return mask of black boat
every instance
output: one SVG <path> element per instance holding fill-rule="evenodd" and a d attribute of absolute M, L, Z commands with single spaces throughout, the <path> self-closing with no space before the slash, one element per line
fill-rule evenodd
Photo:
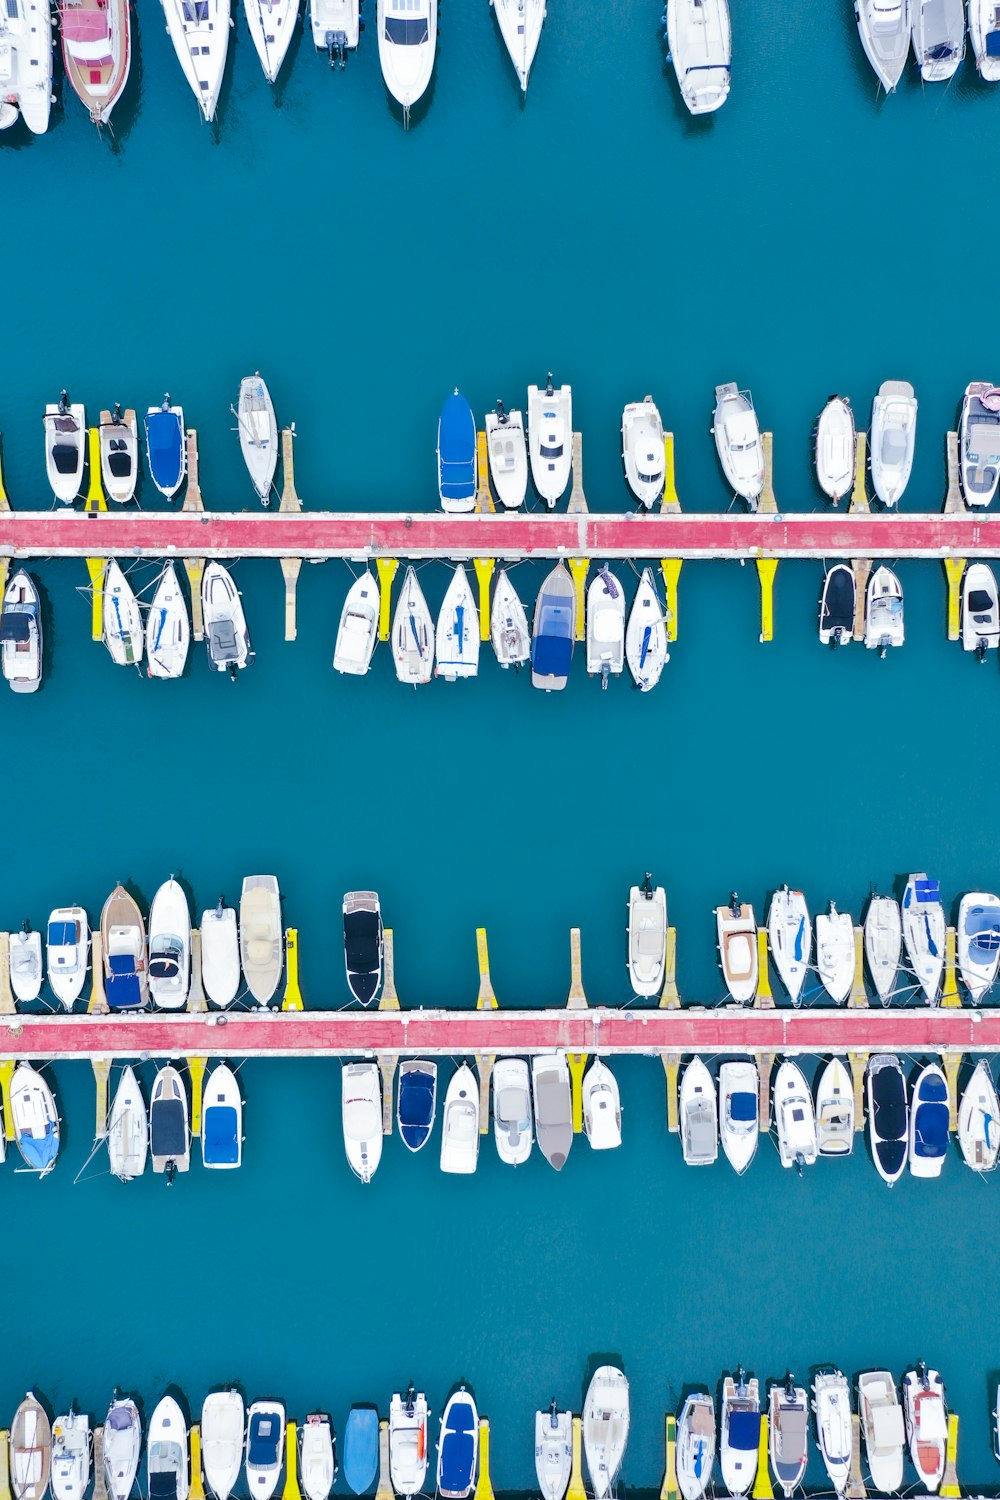
<path fill-rule="evenodd" d="M 358 891 L 345 894 L 343 905 L 346 972 L 348 983 L 355 998 L 363 1005 L 368 1005 L 380 992 L 382 981 L 383 947 L 383 928 L 378 894 L 372 891 Z"/>
<path fill-rule="evenodd" d="M 855 578 L 851 568 L 844 564 L 837 564 L 825 573 L 821 599 L 819 631 L 821 643 L 844 644 L 853 639 L 856 592 Z"/>
<path fill-rule="evenodd" d="M 908 1141 L 908 1114 L 906 1084 L 901 1065 L 895 1055 L 879 1054 L 870 1059 L 867 1080 L 869 1131 L 875 1164 L 881 1176 L 891 1187 L 898 1179 L 906 1166 Z"/>

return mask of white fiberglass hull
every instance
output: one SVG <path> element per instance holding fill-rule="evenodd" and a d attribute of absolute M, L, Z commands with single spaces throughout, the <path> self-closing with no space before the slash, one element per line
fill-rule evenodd
<path fill-rule="evenodd" d="M 265 506 L 269 503 L 277 463 L 279 438 L 274 408 L 267 386 L 258 373 L 241 381 L 237 409 L 237 421 L 241 451 L 256 492 Z M 248 0 L 248 5 L 258 4 L 260 0 Z"/>
<path fill-rule="evenodd" d="M 437 0 L 377 0 L 376 17 L 380 66 L 385 84 L 390 94 L 403 109 L 405 118 L 427 90 L 433 73 L 436 50 L 437 26 Z"/>
<path fill-rule="evenodd" d="M 214 1500 L 228 1500 L 239 1479 L 242 1464 L 245 1427 L 245 1411 L 243 1398 L 236 1389 L 209 1393 L 203 1404 L 201 1426 L 201 1446 L 205 1480 Z"/>
<path fill-rule="evenodd" d="M 913 462 L 918 404 L 912 386 L 908 382 L 885 381 L 873 403 L 870 444 L 872 482 L 877 496 L 888 509 L 897 506 L 909 481 Z"/>
<path fill-rule="evenodd" d="M 116 407 L 114 416 L 110 411 L 102 410 L 100 414 L 100 450 L 102 479 L 108 498 L 117 504 L 129 503 L 134 497 L 138 473 L 139 454 L 137 417 L 134 409 L 126 409 L 123 413 Z"/>
<path fill-rule="evenodd" d="M 190 628 L 186 601 L 182 591 L 174 563 L 168 562 L 164 568 L 152 600 L 146 622 L 146 651 L 148 672 L 151 677 L 175 679 L 182 675 L 186 663 L 190 640 Z"/>
<path fill-rule="evenodd" d="M 786 1060 L 779 1067 L 773 1087 L 774 1114 L 776 1122 L 780 1162 L 783 1168 L 802 1167 L 815 1163 L 818 1152 L 815 1112 L 812 1097 L 801 1071 L 796 1064 Z"/>
<path fill-rule="evenodd" d="M 499 665 L 504 668 L 521 666 L 529 660 L 531 648 L 531 635 L 524 607 L 510 579 L 507 569 L 501 569 L 496 582 L 491 610 L 491 623 L 490 628 L 491 642 Z"/>
<path fill-rule="evenodd" d="M 157 890 L 149 915 L 149 993 L 154 1004 L 161 1009 L 177 1010 L 185 1005 L 190 985 L 191 959 L 191 923 L 187 898 L 177 881 L 171 878 Z"/>
<path fill-rule="evenodd" d="M 902 953 L 902 924 L 899 904 L 891 897 L 874 895 L 870 902 L 864 925 L 865 952 L 871 978 L 882 1003 L 886 1004 L 893 993 Z"/>
<path fill-rule="evenodd" d="M 980 1060 L 963 1092 L 958 1112 L 958 1141 L 966 1164 L 975 1171 L 985 1172 L 995 1169 L 1000 1149 L 1000 1102 L 989 1065 L 985 1060 Z"/>
<path fill-rule="evenodd" d="M 759 1076 L 756 1064 L 751 1061 L 724 1062 L 719 1069 L 719 1113 L 720 1135 L 723 1152 L 738 1175 L 743 1175 L 752 1161 L 757 1149 L 759 1130 L 758 1100 L 759 1090 Z"/>
<path fill-rule="evenodd" d="M 274 83 L 284 61 L 298 21 L 299 0 L 244 0 L 244 10 L 249 30 L 265 76 L 269 82 Z"/>
<path fill-rule="evenodd" d="M 623 1460 L 630 1424 L 629 1386 L 623 1372 L 612 1366 L 601 1366 L 594 1373 L 585 1398 L 582 1424 L 584 1450 L 595 1500 L 603 1500 L 610 1494 Z"/>
<path fill-rule="evenodd" d="M 589 675 L 600 675 L 605 685 L 610 675 L 620 675 L 624 667 L 626 618 L 624 591 L 620 582 L 605 567 L 588 587 L 586 615 L 586 646 L 587 670 Z"/>
<path fill-rule="evenodd" d="M 568 384 L 555 389 L 550 379 L 545 389 L 529 385 L 527 399 L 529 450 L 532 480 L 539 495 L 551 510 L 561 499 L 569 482 L 572 464 L 572 391 Z"/>
<path fill-rule="evenodd" d="M 464 565 L 459 564 L 455 569 L 440 610 L 436 632 L 437 675 L 448 681 L 475 676 L 478 671 L 480 637 L 478 613 Z"/>
<path fill-rule="evenodd" d="M 527 448 L 521 411 L 516 409 L 499 416 L 496 411 L 487 413 L 485 420 L 489 471 L 497 497 L 506 509 L 516 509 L 522 506 L 526 497 L 528 473 Z"/>
<path fill-rule="evenodd" d="M 811 954 L 812 938 L 808 909 L 803 893 L 786 887 L 773 893 L 768 912 L 768 938 L 771 955 L 783 983 L 793 1003 L 798 1005 Z"/>
<path fill-rule="evenodd" d="M 228 50 L 231 20 L 229 0 L 201 0 L 197 6 L 186 6 L 183 0 L 162 0 L 169 34 L 183 72 L 197 100 L 204 119 L 209 123 L 214 117 L 221 88 Z"/>
<path fill-rule="evenodd" d="M 628 618 L 625 639 L 625 654 L 630 673 L 639 691 L 647 691 L 656 685 L 669 658 L 668 635 L 664 614 L 653 580 L 652 570 L 647 567 L 643 571 Z"/>
<path fill-rule="evenodd" d="M 830 913 L 817 915 L 816 923 L 817 966 L 821 982 L 832 1000 L 838 1004 L 846 1003 L 851 990 L 854 972 L 854 935 L 852 919 L 849 914 L 837 912 L 832 902 Z"/>
<path fill-rule="evenodd" d="M 501 33 L 522 90 L 526 93 L 531 69 L 537 49 L 546 12 L 545 0 L 491 0 Z"/>
<path fill-rule="evenodd" d="M 250 992 L 259 1005 L 266 1006 L 273 997 L 280 979 L 283 964 L 280 895 L 276 877 L 268 875 L 244 877 L 239 914 L 240 956 L 243 972 Z"/>
<path fill-rule="evenodd" d="M 334 669 L 344 674 L 363 676 L 368 672 L 377 641 L 380 604 L 380 590 L 377 578 L 367 570 L 351 584 L 342 611 L 333 660 Z"/>
<path fill-rule="evenodd" d="M 117 666 L 138 665 L 142 661 L 144 646 L 144 635 L 139 607 L 134 593 L 116 560 L 112 558 L 108 561 L 103 584 L 103 635 L 108 651 Z"/>
<path fill-rule="evenodd" d="M 849 401 L 841 397 L 832 397 L 820 415 L 816 435 L 815 460 L 817 479 L 821 489 L 835 505 L 850 492 L 853 484 L 855 465 L 856 437 L 854 418 Z"/>
<path fill-rule="evenodd" d="M 664 492 L 665 472 L 665 452 L 663 428 L 660 414 L 650 395 L 641 402 L 630 403 L 624 408 L 622 422 L 623 460 L 627 482 L 634 496 L 648 510 Z M 724 6 L 727 0 L 714 0 Z"/>
<path fill-rule="evenodd" d="M 820 1076 L 816 1091 L 817 1147 L 820 1156 L 839 1157 L 852 1154 L 854 1141 L 855 1119 L 853 1084 L 851 1076 L 841 1059 L 835 1057 L 828 1062 Z"/>
<path fill-rule="evenodd" d="M 397 677 L 400 682 L 418 685 L 430 682 L 434 663 L 434 623 L 414 569 L 411 565 L 407 569 L 394 614 L 392 630 L 392 653 Z"/>
<path fill-rule="evenodd" d="M 709 113 L 720 108 L 728 96 L 730 87 L 731 43 L 731 26 L 728 0 L 668 0 L 666 13 L 668 45 L 682 99 L 693 116 Z"/>
<path fill-rule="evenodd" d="M 111 1173 L 124 1182 L 143 1175 L 146 1167 L 148 1154 L 148 1120 L 146 1107 L 137 1078 L 132 1067 L 124 1067 L 114 1099 L 108 1126 L 108 1148 Z"/>
<path fill-rule="evenodd" d="M 204 991 L 209 1002 L 220 1007 L 226 1007 L 236 999 L 240 984 L 240 959 L 237 914 L 233 908 L 224 906 L 220 900 L 219 907 L 202 912 L 200 927 L 201 949 L 201 974 Z"/>

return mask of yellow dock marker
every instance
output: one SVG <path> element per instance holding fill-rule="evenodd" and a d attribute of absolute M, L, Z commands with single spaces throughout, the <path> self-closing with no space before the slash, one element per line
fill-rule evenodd
<path fill-rule="evenodd" d="M 948 1089 L 949 1117 L 949 1130 L 953 1133 L 957 1132 L 958 1126 L 958 1080 L 963 1060 L 963 1054 L 950 1052 L 941 1055 L 942 1069 L 945 1075 Z"/>
<path fill-rule="evenodd" d="M 381 557 L 376 559 L 379 587 L 379 640 L 384 643 L 389 640 L 391 628 L 391 596 L 392 584 L 399 565 L 397 559 L 390 557 Z"/>
<path fill-rule="evenodd" d="M 679 1008 L 681 1003 L 676 978 L 676 957 L 677 935 L 676 928 L 668 926 L 666 935 L 664 973 L 664 979 L 660 1000 L 660 1008 Z"/>
<path fill-rule="evenodd" d="M 109 1110 L 109 1083 L 111 1060 L 107 1058 L 92 1058 L 91 1064 L 95 1079 L 95 1140 L 107 1139 Z"/>
<path fill-rule="evenodd" d="M 194 1422 L 190 1429 L 190 1456 L 191 1460 L 190 1483 L 188 1494 L 188 1500 L 205 1500 L 205 1493 L 202 1470 L 200 1424 Z"/>
<path fill-rule="evenodd" d="M 489 966 L 487 935 L 485 928 L 477 928 L 476 933 L 478 962 L 480 979 L 477 1001 L 477 1010 L 498 1009 L 498 1002 L 492 985 Z M 480 1134 L 488 1134 L 490 1123 L 490 1084 L 496 1054 L 475 1054 L 475 1060 L 479 1081 L 480 1107 Z"/>
<path fill-rule="evenodd" d="M 570 934 L 571 956 L 571 983 L 567 1001 L 567 1009 L 588 1009 L 588 1003 L 582 982 L 581 937 L 580 928 L 572 928 Z M 580 1134 L 583 1128 L 582 1085 L 588 1053 L 566 1053 L 572 1083 L 572 1105 L 574 1134 Z"/>
<path fill-rule="evenodd" d="M 394 1500 L 394 1491 L 392 1486 L 391 1477 L 389 1442 L 389 1422 L 385 1419 L 381 1419 L 379 1423 L 379 1477 L 375 1500 Z"/>
<path fill-rule="evenodd" d="M 385 928 L 383 935 L 383 987 L 378 1006 L 379 1011 L 399 1010 L 400 1006 L 394 980 L 394 954 L 393 929 Z M 393 1104 L 394 1082 L 399 1059 L 394 1054 L 379 1054 L 377 1058 L 382 1078 L 383 1090 L 383 1135 L 391 1135 L 393 1130 Z"/>
<path fill-rule="evenodd" d="M 479 1472 L 473 1500 L 495 1500 L 490 1473 L 490 1428 L 488 1419 L 481 1418 L 479 1425 Z"/>
<path fill-rule="evenodd" d="M 758 1093 L 758 1126 L 760 1135 L 769 1133 L 771 1126 L 771 1099 L 770 1082 L 774 1059 L 774 1053 L 766 1052 L 760 1054 L 757 1058 L 759 1076 Z"/>
<path fill-rule="evenodd" d="M 9 1432 L 5 1429 L 0 1429 L 0 1500 L 11 1500 L 11 1495 L 9 1461 Z"/>
<path fill-rule="evenodd" d="M 282 448 L 283 486 L 279 506 L 279 513 L 297 513 L 301 511 L 301 502 L 296 490 L 294 474 L 294 445 L 295 431 L 294 426 L 282 430 Z"/>
<path fill-rule="evenodd" d="M 104 989 L 103 962 L 103 941 L 101 931 L 97 929 L 92 932 L 91 942 L 92 970 L 92 982 L 91 993 L 88 1005 L 88 1014 L 108 1014 L 109 1010 Z"/>
<path fill-rule="evenodd" d="M 565 1500 L 587 1500 L 582 1474 L 582 1421 L 580 1417 L 574 1415 L 572 1421 L 572 1453 L 571 1476 Z"/>
<path fill-rule="evenodd" d="M 752 1490 L 753 1500 L 774 1500 L 774 1494 L 770 1478 L 768 1436 L 768 1419 L 766 1414 L 761 1414 L 757 1468 Z"/>
<path fill-rule="evenodd" d="M 207 1063 L 207 1058 L 200 1056 L 187 1057 L 188 1068 L 191 1078 L 191 1108 L 190 1125 L 192 1137 L 200 1137 L 204 1079 Z"/>
<path fill-rule="evenodd" d="M 660 1493 L 660 1500 L 680 1500 L 679 1489 L 676 1474 L 676 1419 L 673 1413 L 667 1413 L 665 1421 L 665 1471 Z"/>
<path fill-rule="evenodd" d="M 103 582 L 107 564 L 105 559 L 88 557 L 86 563 L 91 585 L 92 619 L 92 640 L 96 642 L 103 639 Z"/>
<path fill-rule="evenodd" d="M 757 507 L 757 514 L 776 514 L 778 510 L 773 484 L 773 434 L 765 431 L 762 435 L 762 445 L 764 474 L 762 488 Z"/>
<path fill-rule="evenodd" d="M 853 639 L 861 643 L 864 639 L 868 581 L 872 566 L 871 559 L 853 559 L 850 564 L 855 583 L 855 601 L 853 631 Z"/>
<path fill-rule="evenodd" d="M 683 560 L 678 558 L 666 558 L 659 561 L 666 591 L 666 621 L 668 642 L 676 642 L 678 627 L 678 584 Z"/>
<path fill-rule="evenodd" d="M 665 458 L 664 479 L 664 490 L 661 502 L 661 511 L 671 513 L 679 513 L 681 509 L 675 481 L 675 461 L 674 434 L 670 432 L 664 432 L 664 454 Z"/>
<path fill-rule="evenodd" d="M 945 958 L 942 990 L 940 1002 L 942 1007 L 960 1008 L 962 1003 L 957 981 L 956 958 L 956 930 L 950 926 L 946 928 L 945 949 Z"/>
<path fill-rule="evenodd" d="M 847 1053 L 853 1084 L 855 1133 L 864 1131 L 865 1116 L 864 1082 L 869 1056 L 868 1052 L 860 1051 Z"/>
<path fill-rule="evenodd" d="M 4 1131 L 5 1140 L 11 1143 L 15 1138 L 15 1131 L 11 1105 L 10 1092 L 11 1081 L 17 1064 L 13 1059 L 0 1060 L 0 1096 L 2 1100 Z"/>
<path fill-rule="evenodd" d="M 774 583 L 778 562 L 776 558 L 761 557 L 756 560 L 756 566 L 760 588 L 761 626 L 759 641 L 764 644 L 773 641 L 774 633 L 774 616 L 773 603 Z"/>
<path fill-rule="evenodd" d="M 961 639 L 961 608 L 962 580 L 966 565 L 966 559 L 950 556 L 943 559 L 948 587 L 947 626 L 947 637 L 949 641 Z"/>
<path fill-rule="evenodd" d="M 201 512 L 205 510 L 199 479 L 199 462 L 196 429 L 188 429 L 186 433 L 187 485 L 181 508 L 182 512 Z M 197 642 L 204 640 L 204 628 L 202 608 L 201 587 L 205 564 L 204 557 L 185 557 L 184 564 L 191 591 L 192 625 L 193 638 Z"/>
<path fill-rule="evenodd" d="M 957 1474 L 957 1456 L 959 1419 L 957 1414 L 953 1412 L 948 1415 L 948 1433 L 946 1445 L 946 1456 L 943 1477 L 938 1491 L 939 1495 L 955 1500 L 961 1495 Z"/>
<path fill-rule="evenodd" d="M 0 510 L 10 510 L 10 505 L 3 479 L 2 460 L 2 444 L 0 444 Z"/>
<path fill-rule="evenodd" d="M 102 1423 L 94 1429 L 93 1438 L 93 1486 L 91 1500 L 108 1500 L 104 1467 L 104 1427 Z M 6 1447 L 6 1434 L 0 1434 L 5 1449 Z M 6 1499 L 0 1489 L 0 1500 Z"/>
<path fill-rule="evenodd" d="M 16 1005 L 10 981 L 9 954 L 10 933 L 3 931 L 0 935 L 0 1015 L 16 1015 Z"/>
<path fill-rule="evenodd" d="M 569 558 L 569 568 L 575 585 L 576 595 L 576 628 L 575 641 L 580 642 L 584 641 L 586 636 L 585 621 L 586 593 L 586 580 L 590 565 L 589 558 Z"/>
<path fill-rule="evenodd" d="M 299 979 L 298 933 L 296 928 L 287 928 L 285 934 L 286 960 L 286 982 L 281 1009 L 285 1011 L 303 1011 L 304 1005 Z"/>
<path fill-rule="evenodd" d="M 572 436 L 572 488 L 567 510 L 568 514 L 581 513 L 587 513 L 589 509 L 585 495 L 583 485 L 582 433 L 574 432 Z"/>
<path fill-rule="evenodd" d="M 753 1002 L 753 1009 L 774 1009 L 775 1004 L 770 983 L 768 956 L 768 936 L 766 927 L 762 925 L 757 927 L 758 973 L 758 982 L 757 989 Z"/>
<path fill-rule="evenodd" d="M 88 457 L 89 479 L 85 507 L 87 513 L 106 512 L 108 508 L 102 485 L 100 451 L 100 432 L 98 427 L 90 427 L 88 431 Z"/>
<path fill-rule="evenodd" d="M 191 977 L 188 995 L 187 1008 L 189 1012 L 198 1013 L 207 1011 L 208 1007 L 202 980 L 201 945 L 200 929 L 194 928 L 191 934 Z"/>
<path fill-rule="evenodd" d="M 847 1500 L 866 1500 L 866 1490 L 862 1476 L 861 1457 L 860 1418 L 856 1413 L 852 1413 L 851 1420 L 852 1445 L 849 1478 L 845 1493 Z"/>
<path fill-rule="evenodd" d="M 855 455 L 854 483 L 848 510 L 848 514 L 867 513 L 871 511 L 867 495 L 866 484 L 867 435 L 864 431 L 857 433 Z"/>
<path fill-rule="evenodd" d="M 495 513 L 495 506 L 489 482 L 489 467 L 487 441 L 487 435 L 485 431 L 477 431 L 477 457 L 478 479 L 476 502 L 476 509 L 479 514 Z"/>
<path fill-rule="evenodd" d="M 88 430 L 89 481 L 84 511 L 94 514 L 108 510 L 101 482 L 100 449 L 99 428 L 93 427 Z M 92 598 L 92 640 L 101 641 L 103 634 L 103 581 L 107 564 L 105 558 L 87 557 L 86 562 L 91 584 Z"/>
<path fill-rule="evenodd" d="M 948 432 L 946 436 L 946 461 L 947 485 L 943 511 L 947 514 L 960 513 L 967 510 L 960 482 L 959 437 L 957 432 Z"/>
<path fill-rule="evenodd" d="M 869 1008 L 869 1002 L 864 979 L 864 953 L 863 930 L 862 926 L 855 926 L 853 930 L 854 940 L 854 972 L 851 990 L 847 1002 L 847 1008 Z"/>
<path fill-rule="evenodd" d="M 282 1500 L 302 1500 L 300 1487 L 297 1476 L 297 1430 L 295 1421 L 288 1421 L 286 1425 L 285 1460 L 285 1481 L 282 1493 Z"/>
<path fill-rule="evenodd" d="M 473 561 L 479 587 L 479 605 L 480 639 L 484 642 L 490 639 L 491 610 L 490 603 L 490 587 L 495 565 L 495 559 L 486 557 L 475 557 Z"/>

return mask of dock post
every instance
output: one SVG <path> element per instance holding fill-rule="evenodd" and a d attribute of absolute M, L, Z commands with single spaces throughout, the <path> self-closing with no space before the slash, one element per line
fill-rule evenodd
<path fill-rule="evenodd" d="M 863 1481 L 861 1459 L 860 1419 L 857 1413 L 851 1413 L 851 1434 L 852 1442 L 850 1471 L 845 1494 L 847 1500 L 866 1500 L 866 1489 Z"/>
<path fill-rule="evenodd" d="M 582 982 L 581 935 L 579 928 L 572 928 L 570 934 L 571 956 L 571 983 L 567 1000 L 567 1010 L 588 1009 L 588 1003 Z M 582 1085 L 587 1059 L 587 1053 L 566 1053 L 572 1082 L 572 1106 L 574 1135 L 581 1133 L 583 1128 Z"/>
<path fill-rule="evenodd" d="M 477 458 L 478 478 L 476 500 L 476 509 L 479 514 L 495 513 L 495 506 L 489 480 L 489 467 L 486 431 L 477 431 Z"/>
<path fill-rule="evenodd" d="M 754 1500 L 774 1500 L 774 1494 L 771 1482 L 769 1466 L 768 1418 L 766 1413 L 762 1413 L 759 1432 L 757 1469 L 751 1493 Z"/>
<path fill-rule="evenodd" d="M 398 568 L 398 560 L 391 557 L 378 557 L 376 561 L 379 586 L 379 641 L 383 643 L 389 641 L 391 626 L 391 591 L 394 578 Z"/>
<path fill-rule="evenodd" d="M 191 978 L 187 1002 L 188 1012 L 197 1013 L 207 1011 L 208 1007 L 202 980 L 201 947 L 200 929 L 194 928 L 191 934 Z"/>
<path fill-rule="evenodd" d="M 868 1008 L 869 1002 L 864 980 L 864 954 L 863 929 L 860 925 L 853 928 L 854 942 L 854 972 L 851 990 L 847 1002 L 848 1008 Z"/>
<path fill-rule="evenodd" d="M 91 935 L 92 979 L 92 987 L 87 1009 L 89 1014 L 109 1014 L 109 1008 L 106 998 L 103 977 L 103 940 L 100 929 L 95 929 Z"/>
<path fill-rule="evenodd" d="M 299 979 L 298 933 L 296 928 L 288 928 L 285 932 L 286 972 L 286 983 L 281 1007 L 282 1011 L 303 1011 L 304 1005 Z"/>
<path fill-rule="evenodd" d="M 856 434 L 854 482 L 848 510 L 848 514 L 866 513 L 871 512 L 866 490 L 867 434 L 863 431 Z"/>
<path fill-rule="evenodd" d="M 104 512 L 108 509 L 101 482 L 99 428 L 92 427 L 88 431 L 89 481 L 84 511 L 89 514 Z M 103 634 L 103 582 L 107 564 L 103 557 L 87 557 L 86 564 L 91 585 L 92 615 L 92 640 L 101 641 Z"/>
<path fill-rule="evenodd" d="M 587 1500 L 582 1473 L 582 1419 L 578 1416 L 574 1415 L 572 1419 L 572 1452 L 571 1477 L 565 1500 Z"/>
<path fill-rule="evenodd" d="M 947 484 L 943 512 L 947 514 L 961 513 L 967 510 L 960 481 L 959 438 L 958 433 L 949 431 L 946 436 L 946 462 Z"/>
<path fill-rule="evenodd" d="M 200 1423 L 193 1423 L 190 1429 L 190 1483 L 188 1500 L 205 1500 L 205 1493 L 202 1469 Z"/>
<path fill-rule="evenodd" d="M 394 1082 L 399 1059 L 394 1054 L 379 1054 L 377 1058 L 382 1078 L 382 1121 L 383 1135 L 391 1135 L 393 1130 L 393 1104 Z M 383 987 L 378 1006 L 379 1011 L 400 1010 L 394 979 L 394 960 L 393 929 L 385 928 L 383 935 Z"/>
<path fill-rule="evenodd" d="M 379 1468 L 378 1483 L 375 1500 L 394 1500 L 394 1491 L 392 1486 L 391 1477 L 389 1442 L 389 1424 L 387 1419 L 379 1419 Z"/>
<path fill-rule="evenodd" d="M 680 513 L 681 509 L 675 478 L 675 447 L 674 434 L 670 432 L 664 432 L 664 456 L 665 460 L 664 475 L 664 489 L 661 501 L 661 512 L 672 513 Z"/>
<path fill-rule="evenodd" d="M 474 1500 L 495 1500 L 490 1471 L 490 1425 L 488 1419 L 481 1418 L 479 1424 L 479 1473 L 474 1495 Z"/>
<path fill-rule="evenodd" d="M 942 1069 L 945 1075 L 948 1089 L 949 1129 L 950 1133 L 956 1133 L 958 1128 L 958 1080 L 963 1060 L 963 1054 L 959 1052 L 949 1052 L 941 1054 Z"/>
<path fill-rule="evenodd" d="M 957 981 L 956 960 L 956 950 L 957 940 L 955 928 L 948 926 L 946 930 L 943 981 L 940 1006 L 950 1008 L 960 1008 L 962 1003 Z"/>
<path fill-rule="evenodd" d="M 15 1060 L 11 1059 L 0 1060 L 0 1096 L 2 1102 L 4 1137 L 7 1142 L 14 1142 L 15 1134 L 10 1092 L 11 1082 L 16 1066 Z"/>
<path fill-rule="evenodd" d="M 672 643 L 676 641 L 678 628 L 678 584 L 683 560 L 679 558 L 667 558 L 659 560 L 666 591 L 666 621 L 668 642 Z"/>
<path fill-rule="evenodd" d="M 667 1413 L 665 1421 L 665 1470 L 660 1492 L 660 1500 L 681 1500 L 676 1474 L 676 1419 L 673 1413 Z"/>
<path fill-rule="evenodd" d="M 776 558 L 758 557 L 756 562 L 760 591 L 761 627 L 759 638 L 760 643 L 770 643 L 774 637 L 774 608 L 773 604 L 774 584 L 778 562 Z"/>
<path fill-rule="evenodd" d="M 583 485 L 582 433 L 574 432 L 572 436 L 572 487 L 567 510 L 568 514 L 587 513 L 589 509 L 585 495 Z"/>
<path fill-rule="evenodd" d="M 108 1131 L 109 1103 L 109 1081 L 111 1065 L 111 1059 L 94 1057 L 91 1061 L 95 1082 L 95 1140 L 107 1139 Z"/>
<path fill-rule="evenodd" d="M 490 640 L 491 613 L 490 600 L 491 582 L 495 566 L 495 559 L 491 557 L 475 557 L 473 561 L 479 587 L 479 608 L 480 638 L 482 642 Z"/>
<path fill-rule="evenodd" d="M 588 558 L 569 558 L 569 566 L 576 590 L 576 628 L 575 641 L 582 642 L 586 639 L 585 616 L 586 592 L 585 587 L 590 563 Z"/>
<path fill-rule="evenodd" d="M 194 1139 L 201 1135 L 201 1122 L 204 1078 L 207 1065 L 207 1058 L 200 1056 L 191 1056 L 186 1059 L 191 1079 L 191 1109 L 190 1124 L 191 1134 Z"/>
<path fill-rule="evenodd" d="M 9 948 L 10 934 L 3 930 L 0 934 L 0 1015 L 16 1015 L 16 1006 L 10 979 Z"/>
<path fill-rule="evenodd" d="M 766 927 L 762 925 L 757 927 L 758 975 L 758 983 L 753 1002 L 753 1009 L 774 1009 L 775 1004 L 770 983 L 768 956 L 768 936 Z"/>
<path fill-rule="evenodd" d="M 858 642 L 863 642 L 865 633 L 865 624 L 868 581 L 872 566 L 871 559 L 851 559 L 851 568 L 855 584 L 855 600 L 853 630 L 853 639 Z"/>
<path fill-rule="evenodd" d="M 201 512 L 205 510 L 199 479 L 199 465 L 197 435 L 196 429 L 188 429 L 185 434 L 187 466 L 187 484 L 181 508 L 182 512 Z M 201 587 L 205 564 L 205 557 L 185 557 L 183 561 L 191 592 L 192 632 L 195 641 L 200 643 L 204 638 Z"/>
<path fill-rule="evenodd" d="M 286 1424 L 285 1445 L 285 1482 L 282 1494 L 282 1500 L 302 1500 L 297 1474 L 297 1464 L 298 1454 L 296 1437 L 297 1433 L 296 1423 L 290 1419 Z"/>
<path fill-rule="evenodd" d="M 104 1466 L 104 1427 L 102 1423 L 94 1429 L 93 1438 L 93 1485 L 91 1500 L 108 1500 Z M 6 1449 L 6 1434 L 0 1434 L 2 1445 Z M 0 1490 L 0 1500 L 4 1499 Z"/>
<path fill-rule="evenodd" d="M 854 1051 L 847 1054 L 853 1082 L 855 1133 L 863 1132 L 865 1121 L 864 1083 L 869 1054 L 863 1051 Z"/>
<path fill-rule="evenodd" d="M 486 928 L 477 928 L 476 934 L 479 975 L 479 988 L 477 1000 L 477 1010 L 498 1009 L 498 1002 L 492 985 L 490 973 Z M 479 1109 L 480 1135 L 488 1134 L 490 1123 L 490 1083 L 496 1055 L 476 1053 L 475 1060 L 479 1081 Z"/>
<path fill-rule="evenodd" d="M 961 639 L 961 610 L 962 580 L 966 565 L 966 559 L 950 556 L 943 559 L 948 588 L 947 619 L 947 640 L 952 641 Z"/>
<path fill-rule="evenodd" d="M 946 1446 L 946 1455 L 944 1471 L 938 1494 L 956 1500 L 961 1495 L 957 1475 L 957 1455 L 959 1420 L 958 1415 L 953 1412 L 948 1414 L 948 1432 Z"/>

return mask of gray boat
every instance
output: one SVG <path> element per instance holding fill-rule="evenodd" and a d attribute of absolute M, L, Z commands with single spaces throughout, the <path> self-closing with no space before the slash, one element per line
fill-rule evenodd
<path fill-rule="evenodd" d="M 544 1156 L 556 1170 L 561 1170 L 568 1156 L 573 1139 L 571 1079 L 564 1053 L 538 1055 L 532 1059 L 532 1078 L 535 1120 L 535 1132 L 539 1148 Z"/>
<path fill-rule="evenodd" d="M 532 650 L 532 685 L 546 691 L 561 690 L 566 686 L 571 664 L 576 626 L 576 593 L 574 584 L 564 563 L 560 561 L 546 578 L 539 593 L 534 612 Z"/>

